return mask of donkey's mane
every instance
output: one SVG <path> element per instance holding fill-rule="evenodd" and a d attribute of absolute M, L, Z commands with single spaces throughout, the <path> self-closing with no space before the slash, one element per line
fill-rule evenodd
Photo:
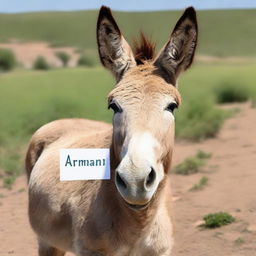
<path fill-rule="evenodd" d="M 147 38 L 143 32 L 140 33 L 140 38 L 136 40 L 134 40 L 134 44 L 133 49 L 135 57 L 135 60 L 138 66 L 144 63 L 145 61 L 153 59 L 155 55 L 155 50 L 156 44 L 148 38 Z"/>

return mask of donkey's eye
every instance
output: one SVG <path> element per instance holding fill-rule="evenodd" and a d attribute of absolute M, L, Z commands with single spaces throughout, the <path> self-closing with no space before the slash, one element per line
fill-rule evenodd
<path fill-rule="evenodd" d="M 113 102 L 113 101 L 109 103 L 108 108 L 108 109 L 112 109 L 114 112 L 115 113 L 121 113 L 122 111 L 122 109 L 117 102 Z"/>
<path fill-rule="evenodd" d="M 173 113 L 176 108 L 178 108 L 178 107 L 177 103 L 173 102 L 171 103 L 167 106 L 165 110 L 166 110 Z"/>

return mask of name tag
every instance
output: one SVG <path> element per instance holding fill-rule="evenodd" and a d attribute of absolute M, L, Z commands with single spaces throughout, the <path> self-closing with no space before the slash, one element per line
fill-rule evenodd
<path fill-rule="evenodd" d="M 95 148 L 91 149 L 60 149 L 60 181 L 83 180 L 103 180 L 110 179 L 110 151 L 108 148 L 98 149 Z"/>

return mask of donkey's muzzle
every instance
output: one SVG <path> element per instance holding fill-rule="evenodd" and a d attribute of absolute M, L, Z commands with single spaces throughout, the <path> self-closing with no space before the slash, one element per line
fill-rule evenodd
<path fill-rule="evenodd" d="M 122 172 L 118 170 L 116 172 L 115 183 L 118 190 L 120 194 L 127 203 L 131 205 L 144 205 L 148 203 L 152 197 L 158 186 L 156 178 L 156 174 L 155 169 L 151 167 L 149 171 L 141 173 L 140 175 L 131 175 L 133 174 L 126 171 Z"/>

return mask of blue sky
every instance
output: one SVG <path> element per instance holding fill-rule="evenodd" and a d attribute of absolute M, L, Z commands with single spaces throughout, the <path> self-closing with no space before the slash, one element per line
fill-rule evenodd
<path fill-rule="evenodd" d="M 108 6 L 115 10 L 130 11 L 141 11 L 164 10 L 183 9 L 186 7 L 191 5 L 198 9 L 226 9 L 249 8 L 256 8 L 256 0 L 0 0 L 0 12 L 3 13 L 26 12 L 35 11 L 43 11 L 54 10 L 63 11 L 76 10 L 93 9 L 97 9 L 103 4 Z"/>

